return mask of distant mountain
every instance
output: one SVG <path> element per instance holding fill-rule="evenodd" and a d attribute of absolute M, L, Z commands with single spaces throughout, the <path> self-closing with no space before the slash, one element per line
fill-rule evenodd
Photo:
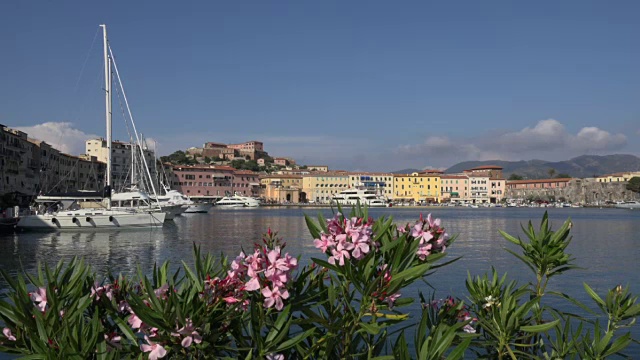
<path fill-rule="evenodd" d="M 549 169 L 554 169 L 556 175 L 565 173 L 573 177 L 583 178 L 625 171 L 636 171 L 640 170 L 640 157 L 632 155 L 619 154 L 602 156 L 594 155 L 584 155 L 565 161 L 553 162 L 541 160 L 515 161 L 490 160 L 488 161 L 468 161 L 459 163 L 446 170 L 445 173 L 458 173 L 478 166 L 487 165 L 495 165 L 503 167 L 504 176 L 508 178 L 512 174 L 517 174 L 529 179 L 549 178 Z"/>

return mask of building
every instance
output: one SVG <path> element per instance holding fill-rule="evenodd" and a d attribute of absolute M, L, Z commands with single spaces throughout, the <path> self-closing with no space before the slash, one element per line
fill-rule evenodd
<path fill-rule="evenodd" d="M 506 190 L 505 195 L 510 198 L 517 199 L 526 199 L 531 196 L 539 196 L 542 194 L 548 196 L 554 196 L 559 195 L 561 190 L 567 187 L 572 179 L 570 178 L 557 178 L 553 179 L 523 180 L 506 180 Z"/>
<path fill-rule="evenodd" d="M 323 172 L 327 172 L 329 171 L 329 167 L 326 165 L 307 165 L 307 170 L 312 171 Z"/>
<path fill-rule="evenodd" d="M 415 172 L 411 174 L 393 174 L 393 199 L 397 201 L 409 201 L 433 203 L 439 203 L 441 200 L 441 192 L 440 187 L 441 179 L 441 175 L 437 174 L 422 172 Z"/>
<path fill-rule="evenodd" d="M 302 177 L 302 183 L 301 202 L 313 202 L 319 204 L 329 204 L 334 195 L 345 189 L 349 188 L 349 175 L 345 172 L 313 172 Z"/>
<path fill-rule="evenodd" d="M 266 202 L 279 203 L 297 203 L 301 202 L 302 176 L 298 175 L 268 175 L 260 178 L 262 196 Z"/>
<path fill-rule="evenodd" d="M 469 177 L 469 199 L 471 203 L 476 204 L 488 203 L 490 201 L 489 192 L 490 180 L 490 176 L 486 173 L 470 174 Z"/>
<path fill-rule="evenodd" d="M 501 202 L 504 198 L 506 190 L 506 180 L 502 178 L 489 178 L 488 194 L 490 203 L 497 203 Z"/>
<path fill-rule="evenodd" d="M 441 197 L 441 201 L 446 202 L 465 202 L 469 200 L 469 179 L 467 176 L 459 175 L 440 175 Z"/>
<path fill-rule="evenodd" d="M 68 192 L 80 190 L 98 190 L 104 188 L 104 177 L 106 164 L 99 161 L 94 157 L 84 155 L 74 156 L 62 153 L 46 142 L 28 137 L 26 133 L 0 125 L 0 194 L 13 194 L 14 199 L 25 206 L 39 193 Z"/>
<path fill-rule="evenodd" d="M 470 175 L 483 176 L 491 178 L 503 178 L 503 168 L 499 166 L 493 165 L 483 165 L 485 166 L 480 166 L 467 170 L 463 170 L 464 174 Z"/>
<path fill-rule="evenodd" d="M 227 148 L 237 150 L 240 156 L 250 160 L 255 160 L 264 156 L 268 154 L 264 150 L 263 142 L 258 141 L 250 141 L 242 143 L 236 144 L 231 144 L 227 145 Z"/>
<path fill-rule="evenodd" d="M 173 165 L 171 169 L 172 187 L 184 194 L 194 199 L 208 200 L 215 201 L 225 196 L 237 193 L 247 196 L 258 197 L 260 188 L 258 174 L 251 171 L 243 170 L 237 170 L 231 167 L 225 166 L 201 165 Z"/>
<path fill-rule="evenodd" d="M 393 174 L 389 173 L 361 172 L 356 172 L 352 173 L 349 173 L 349 188 L 363 188 L 374 191 L 388 199 L 392 199 L 394 194 L 393 191 L 393 184 L 394 178 Z"/>
<path fill-rule="evenodd" d="M 636 177 L 640 177 L 640 171 L 637 171 L 633 172 L 622 172 L 611 174 L 596 177 L 597 181 L 602 183 L 621 182 L 628 182 L 631 178 Z"/>
<path fill-rule="evenodd" d="M 141 149 L 143 150 L 146 166 L 139 161 L 140 155 L 140 151 L 134 151 L 137 164 L 132 173 L 132 165 L 134 161 L 132 149 L 140 149 L 139 147 L 134 144 L 117 141 L 112 141 L 111 151 L 112 157 L 112 188 L 116 191 L 123 191 L 135 185 L 152 193 L 151 185 L 146 171 L 148 171 L 153 182 L 153 186 L 159 191 L 156 161 L 155 154 L 152 150 L 145 148 Z M 108 152 L 107 143 L 104 138 L 87 140 L 85 144 L 87 155 L 96 157 L 98 161 L 106 163 Z"/>

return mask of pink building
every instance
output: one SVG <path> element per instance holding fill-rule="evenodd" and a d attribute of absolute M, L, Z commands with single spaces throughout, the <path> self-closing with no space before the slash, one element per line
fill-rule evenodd
<path fill-rule="evenodd" d="M 260 187 L 259 183 L 258 174 L 250 171 L 242 170 L 237 170 L 231 167 L 225 166 L 213 166 L 203 165 L 181 166 L 173 166 L 173 179 L 172 184 L 174 188 L 186 195 L 198 199 L 218 199 L 226 195 L 236 192 L 248 196 L 258 196 Z"/>

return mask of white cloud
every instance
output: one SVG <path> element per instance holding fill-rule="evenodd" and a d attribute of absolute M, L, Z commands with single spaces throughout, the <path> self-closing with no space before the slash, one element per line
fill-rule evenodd
<path fill-rule="evenodd" d="M 48 122 L 31 126 L 14 128 L 27 133 L 29 137 L 44 141 L 60 151 L 68 154 L 77 155 L 85 152 L 85 142 L 90 139 L 99 137 L 98 135 L 88 134 L 78 129 L 74 128 L 72 123 L 68 122 Z"/>
<path fill-rule="evenodd" d="M 627 144 L 627 139 L 625 135 L 621 134 L 613 134 L 595 127 L 584 127 L 578 132 L 576 136 L 571 138 L 573 147 L 580 150 L 581 149 L 586 151 L 593 150 L 613 150 L 621 148 Z"/>
<path fill-rule="evenodd" d="M 532 127 L 526 127 L 518 131 L 509 131 L 498 134 L 494 132 L 471 138 L 452 139 L 446 136 L 430 135 L 422 143 L 398 146 L 394 151 L 397 156 L 407 158 L 415 158 L 416 162 L 427 160 L 431 163 L 446 164 L 450 165 L 457 162 L 472 160 L 526 160 L 538 158 L 548 160 L 563 160 L 575 156 L 585 154 L 604 153 L 624 148 L 627 144 L 627 137 L 623 134 L 613 134 L 597 127 L 583 127 L 576 134 L 569 133 L 563 123 L 554 119 L 546 119 L 538 122 Z"/>

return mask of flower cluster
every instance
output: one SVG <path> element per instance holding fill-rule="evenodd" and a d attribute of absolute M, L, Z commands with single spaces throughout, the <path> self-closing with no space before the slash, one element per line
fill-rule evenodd
<path fill-rule="evenodd" d="M 282 252 L 283 247 L 273 233 L 269 230 L 263 246 L 256 244 L 253 254 L 247 255 L 242 251 L 232 262 L 226 277 L 222 279 L 217 278 L 205 280 L 205 293 L 211 304 L 221 299 L 228 304 L 240 303 L 244 309 L 248 306 L 247 292 L 258 291 L 264 298 L 264 305 L 268 308 L 275 307 L 279 312 L 284 306 L 284 300 L 288 299 L 290 295 L 287 286 L 292 279 L 293 271 L 297 268 L 298 260 L 287 253 Z"/>
<path fill-rule="evenodd" d="M 446 248 L 449 239 L 449 235 L 445 231 L 445 229 L 440 226 L 440 219 L 433 220 L 430 213 L 425 220 L 421 214 L 419 219 L 413 227 L 409 228 L 409 225 L 403 228 L 398 228 L 399 233 L 409 233 L 411 237 L 419 241 L 419 245 L 416 254 L 421 261 L 425 261 L 427 257 L 433 253 L 444 252 Z"/>
<path fill-rule="evenodd" d="M 274 307 L 278 310 L 282 310 L 284 306 L 284 300 L 288 299 L 290 295 L 287 289 L 287 285 L 292 278 L 293 270 L 297 268 L 297 258 L 292 257 L 287 253 L 283 255 L 280 245 L 270 250 L 267 246 L 262 247 L 256 247 L 253 254 L 246 256 L 243 252 L 232 262 L 231 269 L 228 273 L 228 277 L 234 279 L 244 280 L 244 291 L 255 291 L 259 290 L 265 299 L 264 304 L 267 308 Z"/>
<path fill-rule="evenodd" d="M 45 312 L 47 303 L 47 293 L 46 288 L 40 287 L 33 293 L 29 293 L 31 299 L 41 312 Z"/>
<path fill-rule="evenodd" d="M 434 300 L 430 303 L 422 304 L 423 308 L 427 308 L 430 307 L 436 309 L 441 320 L 451 324 L 452 322 L 461 321 L 470 321 L 462 328 L 465 333 L 475 333 L 476 329 L 473 327 L 473 323 L 477 321 L 477 318 L 472 318 L 469 309 L 451 296 L 449 296 L 444 299 Z"/>
<path fill-rule="evenodd" d="M 366 221 L 362 218 L 355 217 L 350 219 L 344 218 L 339 212 L 335 217 L 328 222 L 327 227 L 329 233 L 321 233 L 319 239 L 314 239 L 314 246 L 330 256 L 329 263 L 335 265 L 336 261 L 340 266 L 344 266 L 346 259 L 352 259 L 359 260 L 365 257 L 371 250 L 374 245 L 372 242 L 373 235 L 372 228 L 373 220 L 369 219 Z"/>
<path fill-rule="evenodd" d="M 387 291 L 388 288 L 392 279 L 392 276 L 387 264 L 383 265 L 378 267 L 377 270 L 377 274 L 380 279 L 380 283 L 377 290 L 372 293 L 372 296 L 376 299 L 381 302 L 386 302 L 391 309 L 394 306 L 395 302 L 401 295 L 401 294 L 397 292 L 393 294 L 389 294 Z"/>

